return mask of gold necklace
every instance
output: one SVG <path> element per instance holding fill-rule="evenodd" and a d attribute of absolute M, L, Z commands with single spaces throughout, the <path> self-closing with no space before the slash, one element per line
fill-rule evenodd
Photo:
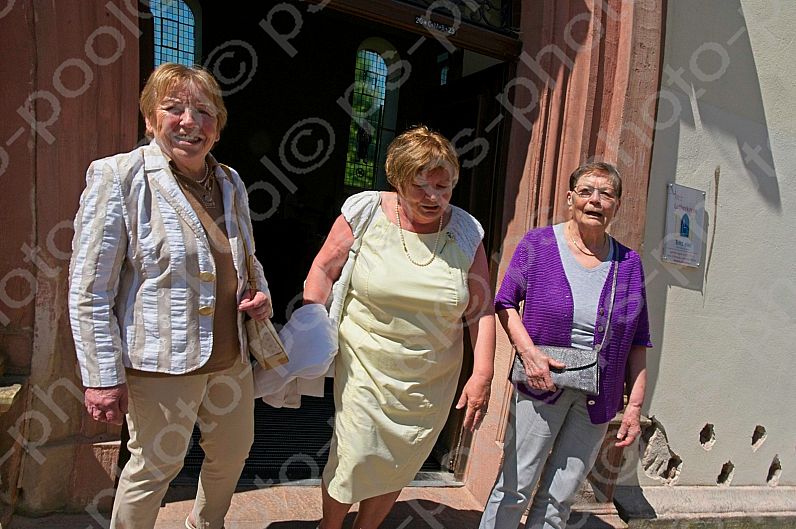
<path fill-rule="evenodd" d="M 216 205 L 212 195 L 214 186 L 215 178 L 211 176 L 211 169 L 206 160 L 205 163 L 205 175 L 203 179 L 197 182 L 204 188 L 204 192 L 201 196 L 203 204 L 206 208 L 214 208 Z"/>
<path fill-rule="evenodd" d="M 572 230 L 570 229 L 570 233 L 569 238 L 572 243 L 579 251 L 585 255 L 595 257 L 597 256 L 597 252 L 591 253 L 587 251 L 579 245 L 575 240 L 572 234 Z M 607 234 L 604 233 L 604 237 L 603 242 L 600 248 L 600 254 L 605 247 L 607 240 Z"/>
<path fill-rule="evenodd" d="M 199 194 L 201 201 L 205 208 L 215 208 L 216 204 L 213 198 L 213 192 L 215 179 L 212 175 L 211 167 L 205 160 L 205 169 L 203 178 L 196 180 L 185 175 L 178 171 L 174 171 L 187 182 L 191 184 L 199 186 L 201 190 Z"/>
<path fill-rule="evenodd" d="M 440 238 L 445 212 L 443 212 L 440 218 L 439 225 L 433 251 L 430 259 L 424 263 L 420 263 L 414 260 L 410 254 L 407 247 L 404 236 L 400 218 L 398 197 L 396 195 L 396 202 L 395 209 L 397 221 L 398 224 L 400 237 L 404 252 L 410 262 L 416 266 L 423 267 L 430 265 L 435 259 Z"/>

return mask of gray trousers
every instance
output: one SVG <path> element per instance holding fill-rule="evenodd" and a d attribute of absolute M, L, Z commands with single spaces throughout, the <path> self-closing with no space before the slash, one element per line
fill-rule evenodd
<path fill-rule="evenodd" d="M 555 404 L 547 404 L 530 398 L 515 390 L 504 445 L 504 464 L 485 507 L 479 529 L 516 529 L 533 495 L 533 501 L 525 527 L 529 529 L 562 529 L 566 527 L 574 497 L 594 463 L 609 423 L 591 424 L 586 405 L 587 397 L 581 392 L 565 390 Z"/>

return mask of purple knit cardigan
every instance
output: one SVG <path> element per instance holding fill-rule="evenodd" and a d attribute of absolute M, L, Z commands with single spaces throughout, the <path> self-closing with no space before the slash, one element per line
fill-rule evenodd
<path fill-rule="evenodd" d="M 552 226 L 530 230 L 518 244 L 495 300 L 496 311 L 511 308 L 519 310 L 520 302 L 525 301 L 523 323 L 534 344 L 570 347 L 574 308 L 571 290 L 565 274 Z M 587 404 L 592 424 L 609 422 L 623 406 L 623 392 L 627 361 L 631 347 L 635 345 L 651 347 L 642 262 L 638 254 L 618 242 L 614 247 L 614 260 L 601 294 L 596 317 L 594 343 L 601 343 L 608 314 L 613 267 L 618 265 L 616 292 L 609 334 L 599 360 L 599 396 L 589 396 Z M 551 403 L 557 400 L 561 392 L 538 392 L 524 384 L 518 384 L 518 390 L 533 398 Z"/>

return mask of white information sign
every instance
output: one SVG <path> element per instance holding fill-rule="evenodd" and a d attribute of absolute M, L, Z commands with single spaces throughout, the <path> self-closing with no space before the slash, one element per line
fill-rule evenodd
<path fill-rule="evenodd" d="M 704 216 L 705 192 L 673 183 L 669 184 L 667 206 L 665 232 L 662 257 L 664 261 L 684 266 L 699 267 L 701 263 L 702 255 L 704 228 Z"/>

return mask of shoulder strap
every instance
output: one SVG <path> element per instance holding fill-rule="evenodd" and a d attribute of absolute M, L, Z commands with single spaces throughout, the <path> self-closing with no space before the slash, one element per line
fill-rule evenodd
<path fill-rule="evenodd" d="M 617 278 L 619 264 L 618 253 L 619 249 L 613 238 L 609 236 L 612 245 L 613 253 L 613 270 L 609 309 L 605 328 L 600 345 L 597 350 L 601 351 L 606 341 L 606 337 L 609 333 L 615 298 Z"/>
<path fill-rule="evenodd" d="M 372 222 L 381 204 L 381 193 L 374 195 L 351 196 L 343 207 L 343 214 L 351 224 L 354 240 L 347 259 L 337 280 L 333 284 L 330 296 L 329 316 L 334 323 L 335 327 L 339 326 L 342 314 L 343 304 L 349 288 L 354 265 L 361 247 L 364 233 Z"/>
<path fill-rule="evenodd" d="M 352 248 L 355 257 L 357 255 L 361 246 L 364 233 L 372 222 L 377 212 L 381 205 L 381 196 L 380 192 L 377 198 L 372 204 L 369 204 L 370 209 L 366 214 L 367 216 L 356 227 L 352 227 L 353 234 L 355 239 Z"/>
<path fill-rule="evenodd" d="M 246 240 L 246 235 L 242 232 L 240 224 L 240 217 L 237 204 L 237 190 L 236 187 L 233 191 L 232 201 L 235 214 L 235 219 L 238 225 L 238 233 L 243 244 L 246 260 L 247 280 L 250 290 L 258 290 L 256 279 L 252 275 L 254 257 L 250 250 Z M 232 177 L 230 168 L 224 164 L 219 163 L 219 165 L 230 181 L 234 184 Z"/>

